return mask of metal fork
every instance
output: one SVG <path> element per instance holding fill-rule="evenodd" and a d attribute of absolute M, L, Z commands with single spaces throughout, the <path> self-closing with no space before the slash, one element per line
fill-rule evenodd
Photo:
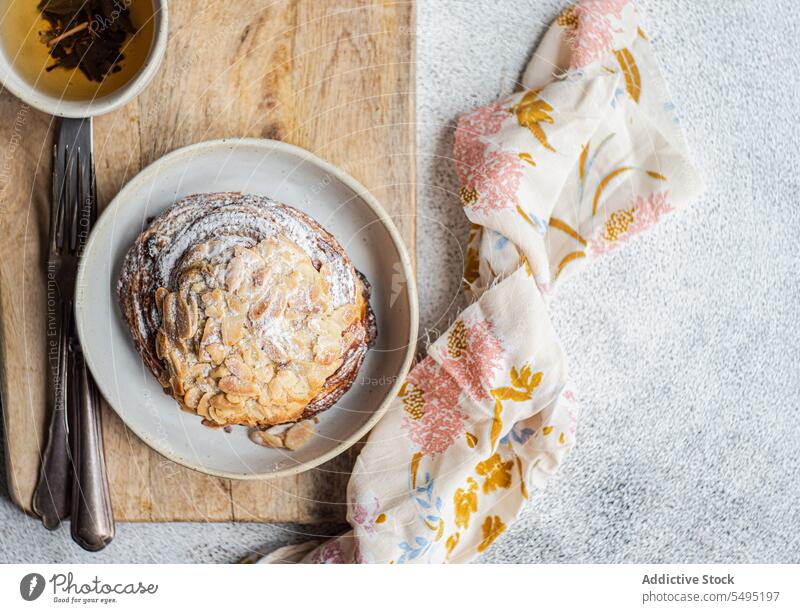
<path fill-rule="evenodd" d="M 77 336 L 74 332 L 71 336 L 70 351 L 74 364 L 72 408 L 69 412 L 72 426 L 72 453 L 76 474 L 73 482 L 71 522 L 72 537 L 78 544 L 90 551 L 100 550 L 110 543 L 114 536 L 115 530 L 106 470 L 100 413 L 99 393 L 86 364 Z M 86 222 L 78 232 L 76 252 L 79 259 L 96 215 L 96 191 L 90 136 L 87 148 L 82 150 L 79 144 L 76 150 L 77 172 L 77 207 L 81 212 L 80 218 Z M 76 330 L 73 316 L 72 331 Z"/>
<path fill-rule="evenodd" d="M 73 188 L 70 181 L 68 145 L 53 145 L 49 238 L 48 242 L 47 275 L 47 303 L 54 306 L 55 327 L 49 332 L 51 351 L 47 351 L 53 376 L 50 381 L 50 421 L 47 442 L 32 503 L 33 510 L 42 520 L 45 527 L 52 530 L 58 527 L 63 519 L 69 516 L 71 505 L 72 473 L 70 462 L 67 422 L 67 379 L 72 293 L 74 289 L 74 276 L 68 273 L 73 264 L 66 262 L 72 241 L 67 226 L 66 201 Z"/>
<path fill-rule="evenodd" d="M 48 275 L 53 277 L 57 284 L 61 308 L 58 324 L 58 354 L 53 407 L 48 442 L 34 499 L 34 511 L 41 516 L 45 526 L 52 529 L 70 513 L 72 538 L 87 550 L 96 551 L 106 546 L 113 538 L 115 530 L 105 467 L 98 392 L 86 365 L 76 334 L 73 309 L 77 269 L 82 249 L 96 216 L 95 182 L 91 152 L 91 119 L 62 119 L 54 152 Z"/>

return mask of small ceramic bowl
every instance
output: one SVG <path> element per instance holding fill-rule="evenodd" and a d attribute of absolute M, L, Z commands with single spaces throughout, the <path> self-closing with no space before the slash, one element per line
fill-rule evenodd
<path fill-rule="evenodd" d="M 148 55 L 139 71 L 123 86 L 106 95 L 87 100 L 63 99 L 44 92 L 34 87 L 15 71 L 5 52 L 0 48 L 0 83 L 15 96 L 32 107 L 54 116 L 80 118 L 98 116 L 114 110 L 129 102 L 143 90 L 156 73 L 163 59 L 167 43 L 167 22 L 168 12 L 166 0 L 153 0 L 154 22 L 153 38 Z"/>

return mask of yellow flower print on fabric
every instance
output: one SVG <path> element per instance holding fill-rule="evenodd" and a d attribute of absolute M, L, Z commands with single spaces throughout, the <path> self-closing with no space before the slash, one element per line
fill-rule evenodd
<path fill-rule="evenodd" d="M 495 515 L 496 516 L 488 516 L 482 525 L 482 539 L 477 548 L 477 552 L 482 552 L 488 548 L 506 529 L 506 525 L 499 516 Z"/>
<path fill-rule="evenodd" d="M 423 455 L 421 452 L 418 452 L 413 455 L 411 461 L 410 466 L 411 482 L 412 488 L 416 488 L 417 474 L 419 468 L 419 464 L 421 460 Z"/>
<path fill-rule="evenodd" d="M 460 192 L 459 193 L 461 202 L 463 207 L 466 207 L 474 203 L 478 200 L 478 193 L 476 189 L 472 188 L 468 188 L 464 186 L 460 188 Z"/>
<path fill-rule="evenodd" d="M 406 382 L 401 390 L 399 395 L 402 399 L 403 408 L 411 419 L 417 420 L 421 419 L 424 415 L 425 400 L 423 390 L 411 383 Z"/>
<path fill-rule="evenodd" d="M 630 50 L 626 48 L 622 48 L 624 49 L 613 51 L 625 79 L 626 89 L 631 99 L 638 103 L 641 92 L 641 79 L 638 67 Z"/>
<path fill-rule="evenodd" d="M 552 125 L 554 121 L 550 113 L 554 110 L 552 106 L 545 101 L 539 98 L 540 89 L 535 89 L 527 92 L 516 106 L 511 108 L 510 112 L 514 113 L 520 126 L 527 128 L 543 147 L 550 151 L 555 151 L 548 141 L 546 134 L 540 124 L 547 123 Z M 526 161 L 533 162 L 529 154 Z"/>
<path fill-rule="evenodd" d="M 623 209 L 612 212 L 605 224 L 605 233 L 601 236 L 608 241 L 613 241 L 617 240 L 619 236 L 626 233 L 629 227 L 634 221 L 634 208 Z"/>
<path fill-rule="evenodd" d="M 541 382 L 543 376 L 542 372 L 532 373 L 530 365 L 525 363 L 518 372 L 515 366 L 511 368 L 510 377 L 512 386 L 494 388 L 491 393 L 495 400 L 493 421 L 490 430 L 490 438 L 492 449 L 494 449 L 502 428 L 502 401 L 508 400 L 518 402 L 530 400 L 534 390 Z"/>
<path fill-rule="evenodd" d="M 449 356 L 453 358 L 460 358 L 467 349 L 467 339 L 466 326 L 463 320 L 458 319 L 455 323 L 448 337 L 447 348 Z"/>
<path fill-rule="evenodd" d="M 449 559 L 453 551 L 458 544 L 460 540 L 460 533 L 456 532 L 448 537 L 446 541 L 446 553 L 445 562 L 449 561 Z"/>
<path fill-rule="evenodd" d="M 519 480 L 520 484 L 520 490 L 523 497 L 527 500 L 528 498 L 528 493 L 523 473 L 522 463 L 520 458 L 516 455 L 516 462 L 518 473 Z"/>
<path fill-rule="evenodd" d="M 455 521 L 456 526 L 464 529 L 468 528 L 471 515 L 477 511 L 478 505 L 478 500 L 477 496 L 478 484 L 471 476 L 467 480 L 468 487 L 466 489 L 462 488 L 458 488 L 455 492 L 454 497 Z"/>
<path fill-rule="evenodd" d="M 485 477 L 482 487 L 483 494 L 487 494 L 500 488 L 507 489 L 510 487 L 512 480 L 511 471 L 514 466 L 514 461 L 510 460 L 502 463 L 499 453 L 495 453 L 494 455 L 476 465 L 476 471 L 478 475 Z"/>
<path fill-rule="evenodd" d="M 574 30 L 578 28 L 579 20 L 578 16 L 575 11 L 575 7 L 570 6 L 559 15 L 556 21 L 559 26 L 569 30 Z"/>

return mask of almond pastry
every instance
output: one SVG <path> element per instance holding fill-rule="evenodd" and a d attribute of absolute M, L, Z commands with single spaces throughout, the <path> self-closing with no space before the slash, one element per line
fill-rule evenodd
<path fill-rule="evenodd" d="M 207 426 L 222 427 L 238 424 L 260 429 L 303 421 L 333 405 L 351 386 L 377 331 L 369 301 L 369 284 L 354 267 L 335 238 L 304 213 L 265 197 L 228 193 L 190 195 L 156 218 L 137 240 L 126 256 L 118 286 L 120 306 L 141 358 L 182 409 L 200 415 Z M 259 438 L 294 450 L 308 440 L 311 430 L 306 420 L 278 436 Z"/>

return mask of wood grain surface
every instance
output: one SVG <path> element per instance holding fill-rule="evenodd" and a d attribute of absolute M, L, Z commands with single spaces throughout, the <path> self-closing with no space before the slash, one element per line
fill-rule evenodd
<path fill-rule="evenodd" d="M 156 78 L 138 98 L 120 110 L 95 120 L 94 142 L 99 201 L 101 208 L 144 166 L 176 148 L 208 139 L 243 136 L 273 138 L 302 146 L 348 171 L 378 198 L 393 218 L 414 257 L 413 3 L 372 0 L 228 0 L 217 2 L 182 0 L 169 4 L 169 42 L 165 60 Z M 53 118 L 33 110 L 4 91 L 0 95 L 0 146 L 3 150 L 0 172 L 0 322 L 4 423 L 10 492 L 22 509 L 29 510 L 44 441 L 47 370 L 46 278 L 43 263 L 47 230 Z M 261 482 L 235 482 L 203 475 L 171 463 L 141 443 L 107 406 L 103 412 L 107 461 L 116 519 L 125 521 L 293 521 L 307 523 L 343 519 L 345 487 L 355 454 L 353 450 L 314 470 L 290 478 Z"/>

